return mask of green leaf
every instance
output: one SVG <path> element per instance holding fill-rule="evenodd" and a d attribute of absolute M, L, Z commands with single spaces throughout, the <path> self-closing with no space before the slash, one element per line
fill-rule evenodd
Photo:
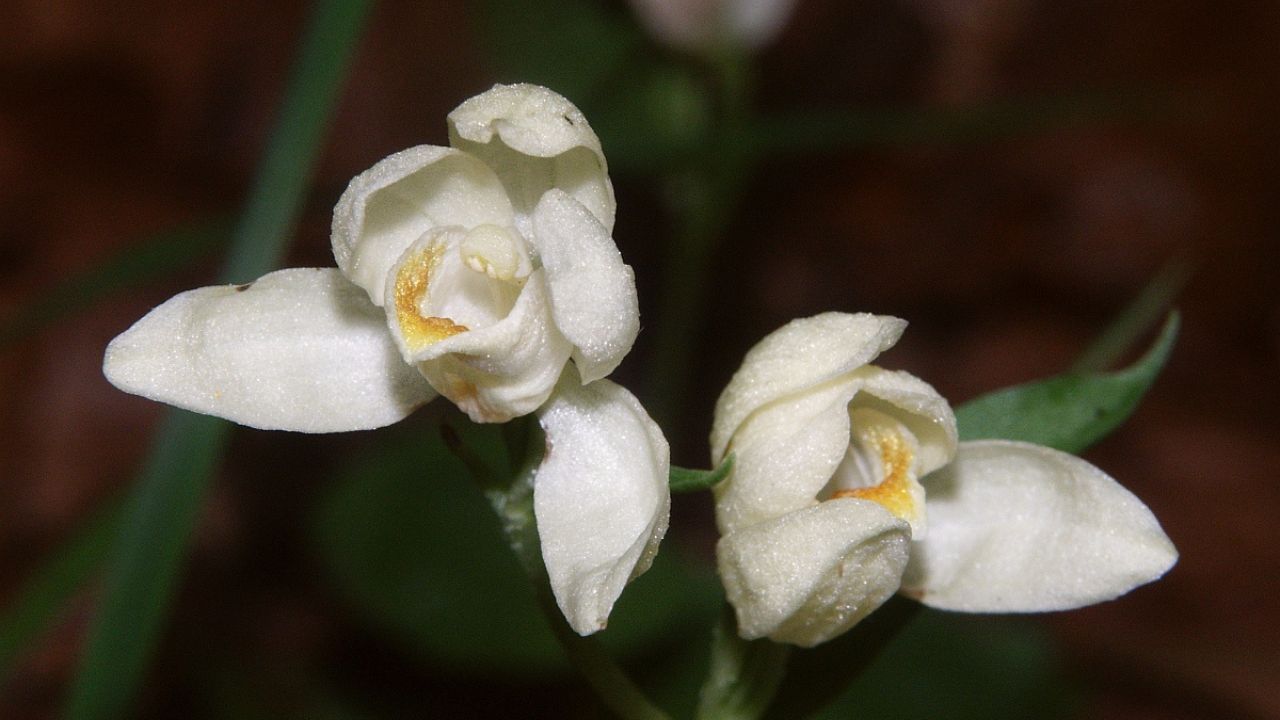
<path fill-rule="evenodd" d="M 1162 369 L 1172 349 L 1179 326 L 1179 314 L 1171 312 L 1153 346 L 1130 367 L 1111 373 L 1069 373 L 1044 380 L 999 390 L 972 400 L 959 407 L 956 412 L 961 440 L 996 439 L 1018 440 L 1052 447 L 1066 452 L 1079 453 L 1108 434 L 1130 415 Z"/>
<path fill-rule="evenodd" d="M 433 429 L 416 422 L 386 433 L 370 452 L 355 459 L 337 477 L 316 510 L 312 530 L 318 554 L 343 595 L 375 627 L 425 661 L 463 673 L 497 672 L 519 677 L 557 676 L 569 670 L 561 650 L 547 625 L 525 573 L 504 540 L 498 521 L 465 465 Z M 629 585 L 612 612 L 608 629 L 597 636 L 612 653 L 627 656 L 688 632 L 693 624 L 713 613 L 720 598 L 714 574 L 696 569 L 669 546 L 664 548 L 649 571 Z M 499 468 L 507 457 L 501 428 L 460 424 L 456 440 L 465 445 L 469 454 Z"/>
<path fill-rule="evenodd" d="M 89 631 L 85 651 L 71 690 L 67 714 L 69 720 L 94 720 L 123 717 L 128 711 L 162 628 L 197 514 L 230 427 L 223 421 L 174 410 L 165 418 L 141 477 L 125 507 L 125 520 L 114 547 L 102 599 Z M 277 264 L 302 207 L 304 194 L 345 70 L 361 31 L 370 3 L 351 0 L 320 0 L 314 7 L 282 107 L 237 229 L 222 277 L 227 281 L 255 278 Z"/>
<path fill-rule="evenodd" d="M 669 485 L 672 493 L 687 493 L 708 490 L 725 478 L 732 469 L 734 458 L 732 452 L 715 468 L 711 470 L 694 470 L 672 465 L 669 471 Z"/>
<path fill-rule="evenodd" d="M 164 276 L 207 256 L 230 236 L 229 222 L 220 220 L 198 223 L 158 233 L 121 251 L 114 256 L 86 271 L 65 280 L 0 322 L 0 350 L 45 327 L 92 304 L 111 293 Z"/>

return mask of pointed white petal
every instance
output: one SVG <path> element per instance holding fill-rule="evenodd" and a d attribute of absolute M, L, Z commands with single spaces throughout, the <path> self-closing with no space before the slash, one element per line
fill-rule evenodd
<path fill-rule="evenodd" d="M 384 284 L 388 272 L 409 245 L 433 228 L 455 225 L 469 228 L 484 224 L 511 226 L 514 215 L 499 178 L 481 161 L 453 148 L 418 146 L 391 155 L 353 179 L 335 207 L 332 225 L 332 246 L 337 265 L 350 280 L 365 289 L 375 304 L 381 304 L 385 295 Z"/>
<path fill-rule="evenodd" d="M 766 637 L 810 648 L 845 631 L 882 604 L 897 588 L 908 557 L 909 527 L 874 502 L 852 499 L 835 499 L 726 534 L 717 544 L 717 560 L 728 600 L 735 608 L 740 636 L 749 639 Z"/>
<path fill-rule="evenodd" d="M 534 479 L 534 505 L 543 558 L 558 605 L 574 630 L 583 636 L 605 628 L 611 609 L 628 581 L 648 569 L 667 527 L 670 502 L 668 486 L 669 456 L 667 440 L 633 395 L 605 379 L 583 386 L 570 367 L 556 392 L 538 414 L 547 438 L 547 454 Z"/>
<path fill-rule="evenodd" d="M 607 233 L 612 233 L 616 205 L 599 140 L 579 110 L 565 98 L 546 88 L 529 84 L 499 85 L 464 102 L 449 115 L 450 139 L 452 145 L 482 159 L 498 174 L 507 190 L 518 216 L 517 226 L 527 234 L 529 217 L 544 193 L 551 188 L 563 189 L 590 210 L 605 228 Z"/>
<path fill-rule="evenodd" d="M 734 440 L 735 461 L 730 476 L 715 487 L 717 520 L 721 532 L 725 533 L 812 505 L 834 474 L 850 444 L 850 418 L 846 407 L 859 386 L 848 379 L 796 394 L 787 401 L 766 406 L 745 422 Z"/>
<path fill-rule="evenodd" d="M 390 337 L 382 311 L 370 303 L 362 290 L 348 282 L 336 269 L 299 268 L 274 272 L 249 285 L 208 287 L 181 293 L 149 313 L 107 347 L 103 373 L 120 389 L 183 408 L 224 418 L 251 427 L 309 432 L 332 432 L 375 428 L 394 423 L 435 395 L 414 367 L 405 364 Z"/>
<path fill-rule="evenodd" d="M 955 416 L 948 402 L 931 385 L 906 372 L 891 371 L 870 365 L 855 372 L 861 383 L 861 390 L 853 402 L 854 407 L 866 407 L 884 412 L 905 425 L 919 443 L 918 474 L 923 476 L 950 462 L 955 455 L 958 437 Z"/>
<path fill-rule="evenodd" d="M 1160 577 L 1176 562 L 1177 552 L 1146 505 L 1099 469 L 1074 456 L 1040 446 L 1010 441 L 961 442 L 955 461 L 925 479 L 931 533 L 923 542 L 913 543 L 911 563 L 904 580 L 904 592 L 937 608 L 975 612 L 1030 612 L 1069 609 L 1108 600 Z"/>
<path fill-rule="evenodd" d="M 734 434 L 751 413 L 770 402 L 825 382 L 866 364 L 897 341 L 906 326 L 906 322 L 896 318 L 866 314 L 854 315 L 834 312 L 795 320 L 768 335 L 748 352 L 741 366 L 717 401 L 711 439 L 713 464 L 719 464 Z"/>
<path fill-rule="evenodd" d="M 561 190 L 553 189 L 544 194 L 533 215 L 533 241 L 541 258 L 548 280 L 553 312 L 558 328 L 574 346 L 573 358 L 584 382 L 591 382 L 612 372 L 631 348 L 639 331 L 639 311 L 633 271 L 624 261 L 608 232 L 583 205 Z"/>

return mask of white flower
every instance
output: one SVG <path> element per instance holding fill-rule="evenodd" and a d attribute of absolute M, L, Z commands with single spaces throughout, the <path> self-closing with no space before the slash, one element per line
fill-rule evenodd
<path fill-rule="evenodd" d="M 1029 612 L 1068 609 L 1111 599 L 1163 575 L 1176 561 L 1176 551 L 1148 508 L 1103 472 L 1077 457 L 1036 445 L 1006 441 L 957 442 L 955 420 L 949 405 L 932 387 L 913 376 L 868 364 L 897 341 L 907 324 L 896 318 L 829 313 L 789 323 L 754 346 L 718 401 L 711 439 L 714 462 L 734 452 L 733 473 L 717 487 L 718 567 L 743 636 L 813 646 L 846 631 L 898 590 L 932 607 L 973 612 Z"/>
<path fill-rule="evenodd" d="M 626 580 L 646 569 L 667 522 L 667 446 L 660 432 L 629 392 L 604 380 L 631 348 L 639 327 L 634 277 L 611 239 L 615 203 L 599 141 L 576 106 L 548 89 L 527 85 L 496 87 L 463 103 L 449 115 L 450 147 L 418 146 L 390 156 L 353 180 L 334 210 L 332 244 L 338 268 L 297 268 L 272 272 L 248 285 L 208 287 L 182 293 L 156 308 L 108 345 L 103 372 L 120 390 L 257 428 L 319 433 L 369 429 L 396 422 L 440 393 L 478 422 L 500 422 L 538 410 L 552 450 L 535 479 L 535 504 L 552 586 L 573 627 L 584 634 L 600 628 Z"/>
<path fill-rule="evenodd" d="M 717 44 L 726 42 L 754 49 L 766 44 L 778 34 L 791 16 L 796 0 L 630 0 L 634 10 L 647 28 L 658 39 L 674 47 L 694 51 L 711 49 Z"/>

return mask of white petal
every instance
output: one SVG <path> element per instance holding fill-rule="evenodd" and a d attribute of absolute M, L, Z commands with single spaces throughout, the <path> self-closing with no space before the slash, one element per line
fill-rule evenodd
<path fill-rule="evenodd" d="M 852 499 L 835 499 L 724 535 L 717 545 L 717 559 L 726 594 L 737 614 L 739 634 L 746 639 L 765 637 L 810 648 L 845 631 L 882 604 L 897 588 L 908 557 L 909 527 L 874 502 Z"/>
<path fill-rule="evenodd" d="M 583 636 L 604 629 L 612 607 L 628 581 L 647 570 L 667 528 L 670 502 L 668 486 L 669 448 L 658 426 L 650 419 L 634 395 L 605 379 L 583 386 L 571 367 L 548 403 L 539 412 L 539 421 L 547 435 L 547 454 L 534 479 L 534 505 L 543 558 L 557 602 L 573 629 Z"/>
<path fill-rule="evenodd" d="M 764 338 L 746 354 L 743 363 L 717 401 L 711 439 L 713 464 L 719 464 L 735 432 L 747 417 L 765 404 L 832 379 L 866 364 L 895 343 L 906 327 L 906 322 L 896 318 L 866 314 L 853 315 L 833 312 L 792 321 Z"/>
<path fill-rule="evenodd" d="M 353 179 L 335 207 L 332 225 L 332 246 L 337 265 L 350 280 L 365 289 L 374 303 L 380 305 L 385 295 L 384 284 L 388 272 L 408 246 L 430 229 L 453 225 L 470 228 L 481 224 L 512 225 L 514 215 L 500 180 L 483 162 L 453 148 L 418 146 L 391 155 Z"/>
<path fill-rule="evenodd" d="M 533 215 L 533 241 L 541 258 L 548 280 L 553 312 L 558 328 L 574 346 L 573 358 L 584 382 L 588 383 L 606 376 L 614 370 L 631 348 L 639 331 L 639 311 L 633 271 L 624 261 L 608 232 L 585 207 L 561 190 L 550 190 L 542 198 Z"/>
<path fill-rule="evenodd" d="M 120 389 L 193 411 L 220 417 L 251 427 L 309 432 L 332 432 L 375 428 L 394 423 L 435 395 L 413 366 L 405 365 L 387 330 L 383 313 L 335 269 L 300 268 L 272 272 L 249 285 L 208 287 L 181 293 L 150 312 L 108 346 L 103 369 L 108 379 Z"/>
<path fill-rule="evenodd" d="M 464 102 L 449 115 L 451 145 L 483 159 L 501 178 L 518 215 L 517 227 L 528 233 L 527 221 L 543 194 L 554 187 L 566 191 L 591 211 L 610 234 L 613 227 L 616 204 L 599 140 L 579 110 L 565 98 L 547 88 L 527 84 L 499 85 Z"/>
<path fill-rule="evenodd" d="M 858 389 L 858 383 L 847 379 L 788 397 L 787 402 L 768 405 L 748 419 L 734 439 L 735 460 L 730 476 L 714 488 L 718 526 L 725 533 L 813 505 L 819 493 L 832 477 L 850 445 L 850 420 L 847 405 Z"/>
<path fill-rule="evenodd" d="M 903 583 L 905 592 L 936 608 L 976 612 L 1027 612 L 1069 609 L 1108 600 L 1160 577 L 1176 562 L 1177 552 L 1146 505 L 1100 470 L 1079 458 L 1044 447 L 1011 441 L 962 442 L 954 462 L 926 478 L 930 533 L 924 541 L 913 544 L 911 563 Z"/>
<path fill-rule="evenodd" d="M 867 366 L 854 373 L 861 383 L 861 390 L 853 403 L 854 407 L 869 407 L 887 413 L 906 426 L 919 442 L 919 475 L 923 476 L 950 462 L 955 455 L 958 437 L 955 416 L 948 402 L 931 385 L 906 372 L 885 370 L 876 366 Z"/>

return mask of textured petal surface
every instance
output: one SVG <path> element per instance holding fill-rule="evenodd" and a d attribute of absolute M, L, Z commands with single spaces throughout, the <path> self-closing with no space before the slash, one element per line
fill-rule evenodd
<path fill-rule="evenodd" d="M 745 423 L 734 442 L 735 461 L 729 477 L 715 487 L 717 520 L 722 534 L 813 505 L 847 452 L 850 441 L 850 418 L 846 407 L 859 386 L 847 377 L 843 383 L 833 383 L 798 394 L 783 403 L 776 403 L 763 408 Z"/>
<path fill-rule="evenodd" d="M 882 604 L 897 588 L 908 558 L 909 526 L 875 503 L 855 499 L 836 499 L 723 535 L 716 548 L 719 570 L 729 600 L 737 613 L 739 634 L 748 640 L 767 636 L 776 641 L 809 647 L 839 635 Z"/>
<path fill-rule="evenodd" d="M 861 386 L 860 392 L 853 402 L 854 407 L 868 407 L 888 414 L 905 425 L 919 443 L 919 474 L 923 476 L 950 462 L 955 455 L 958 437 L 955 416 L 948 402 L 931 385 L 906 372 L 886 370 L 875 366 L 868 366 L 854 372 Z"/>
<path fill-rule="evenodd" d="M 606 376 L 614 370 L 631 348 L 639 331 L 639 310 L 633 271 L 626 264 L 608 232 L 586 208 L 562 190 L 551 190 L 544 195 L 533 215 L 534 240 L 548 280 L 554 318 L 560 331 L 574 346 L 573 357 L 583 381 L 587 383 Z"/>
<path fill-rule="evenodd" d="M 468 228 L 483 224 L 512 225 L 514 216 L 503 186 L 491 169 L 478 159 L 452 148 L 419 146 L 391 155 L 353 179 L 335 207 L 332 225 L 333 252 L 339 268 L 353 282 L 365 289 L 375 304 L 381 304 L 385 295 L 383 286 L 389 270 L 398 260 L 408 246 L 432 228 L 456 225 Z"/>
<path fill-rule="evenodd" d="M 913 544 L 911 562 L 904 581 L 904 592 L 937 608 L 975 612 L 1031 612 L 1069 609 L 1108 600 L 1160 577 L 1175 563 L 1178 554 L 1153 515 L 1137 498 L 1100 470 L 1079 458 L 1041 446 L 1007 441 L 962 442 L 954 462 L 926 478 L 930 532 L 924 541 Z"/>
<path fill-rule="evenodd" d="M 667 527 L 670 503 L 668 486 L 669 454 L 667 440 L 633 395 L 605 379 L 583 386 L 570 367 L 552 398 L 538 413 L 547 437 L 547 454 L 534 479 L 534 504 L 543 557 L 557 602 L 573 629 L 583 636 L 605 628 L 612 607 L 628 581 L 648 569 Z"/>
<path fill-rule="evenodd" d="M 553 188 L 565 190 L 594 214 L 608 233 L 612 232 L 616 205 L 599 140 L 580 111 L 563 96 L 539 85 L 499 85 L 464 102 L 449 115 L 450 137 L 452 145 L 480 158 L 496 172 L 505 186 L 517 213 L 517 226 L 528 235 L 530 215 L 545 192 Z"/>
<path fill-rule="evenodd" d="M 711 439 L 713 466 L 722 459 L 734 434 L 751 413 L 771 402 L 835 378 L 866 364 L 897 341 L 906 327 L 906 322 L 896 318 L 863 314 L 826 313 L 812 317 L 794 320 L 763 339 L 747 353 L 742 364 L 717 401 Z"/>
<path fill-rule="evenodd" d="M 181 293 L 150 312 L 108 346 L 103 369 L 108 379 L 120 389 L 197 412 L 217 416 L 251 427 L 309 432 L 332 432 L 375 428 L 396 422 L 435 395 L 414 367 L 405 364 L 388 331 L 383 312 L 371 303 L 362 290 L 349 282 L 335 269 L 301 269 L 275 271 L 249 285 L 208 287 Z"/>

